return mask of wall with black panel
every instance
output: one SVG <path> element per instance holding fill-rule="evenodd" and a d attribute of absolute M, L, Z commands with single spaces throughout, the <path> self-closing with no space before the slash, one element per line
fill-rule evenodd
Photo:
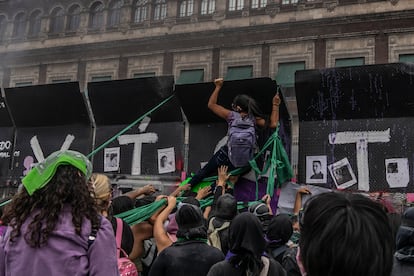
<path fill-rule="evenodd" d="M 337 189 L 368 191 L 414 191 L 414 149 L 414 126 L 412 118 L 414 114 L 414 65 L 398 63 L 396 64 L 371 65 L 323 69 L 324 70 L 305 70 L 296 72 L 295 82 L 299 119 L 299 182 Z M 323 177 L 314 177 L 314 167 L 321 165 Z"/>

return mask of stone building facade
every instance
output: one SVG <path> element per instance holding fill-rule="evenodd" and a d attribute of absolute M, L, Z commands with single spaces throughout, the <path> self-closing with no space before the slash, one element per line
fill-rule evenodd
<path fill-rule="evenodd" d="M 219 75 L 229 79 L 256 77 L 272 77 L 283 87 L 293 121 L 293 165 L 297 162 L 295 148 L 298 135 L 296 103 L 293 86 L 295 70 L 364 64 L 377 64 L 404 61 L 414 61 L 414 0 L 157 0 L 68 0 L 64 1 L 46 0 L 0 0 L 0 80 L 2 87 L 9 87 L 71 81 L 79 81 L 82 92 L 91 81 L 124 79 L 147 76 L 174 75 L 177 83 L 210 81 Z"/>

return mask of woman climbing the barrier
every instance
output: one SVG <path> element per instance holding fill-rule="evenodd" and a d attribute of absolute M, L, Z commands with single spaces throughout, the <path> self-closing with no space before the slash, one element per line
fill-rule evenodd
<path fill-rule="evenodd" d="M 257 105 L 256 101 L 250 96 L 243 94 L 237 95 L 233 100 L 231 110 L 224 107 L 217 103 L 219 94 L 224 82 L 222 78 L 214 79 L 215 88 L 210 97 L 208 103 L 208 108 L 219 117 L 225 119 L 228 124 L 228 140 L 227 144 L 220 148 L 203 168 L 198 171 L 196 175 L 193 176 L 189 182 L 192 187 L 211 174 L 216 172 L 218 167 L 222 165 L 228 166 L 230 171 L 239 168 L 249 166 L 249 160 L 252 159 L 256 149 L 256 127 L 262 127 L 276 128 L 279 120 L 279 108 L 281 101 L 278 93 L 272 98 L 272 111 L 268 125 Z"/>

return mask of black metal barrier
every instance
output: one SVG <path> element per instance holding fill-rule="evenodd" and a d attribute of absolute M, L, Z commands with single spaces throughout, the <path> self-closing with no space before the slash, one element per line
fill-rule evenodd
<path fill-rule="evenodd" d="M 371 65 L 313 70 L 296 71 L 295 84 L 299 118 L 299 183 L 304 183 L 339 189 L 366 191 L 414 192 L 413 178 L 414 162 L 414 127 L 412 118 L 414 114 L 414 64 L 397 63 L 395 64 Z"/>
<path fill-rule="evenodd" d="M 8 185 L 17 186 L 31 167 L 54 151 L 64 148 L 80 151 L 86 155 L 93 153 L 91 157 L 95 172 L 105 173 L 116 179 L 135 178 L 150 184 L 152 180 L 169 179 L 174 182 L 180 181 L 183 172 L 196 172 L 201 163 L 209 159 L 218 143 L 226 134 L 227 124 L 208 110 L 207 105 L 208 99 L 215 86 L 211 83 L 204 83 L 193 85 L 175 85 L 173 76 L 155 77 L 88 83 L 87 91 L 82 93 L 77 82 L 10 88 L 5 89 L 5 99 L 0 101 L 0 166 L 1 188 Z M 225 82 L 218 102 L 230 109 L 233 97 L 238 94 L 249 94 L 258 102 L 265 115 L 270 115 L 272 98 L 277 90 L 276 82 L 268 78 L 253 79 Z M 283 100 L 280 113 L 281 134 L 285 139 L 288 152 L 290 150 L 290 119 L 285 102 Z M 132 125 L 140 116 L 142 120 Z M 156 105 L 163 104 L 149 113 Z"/>

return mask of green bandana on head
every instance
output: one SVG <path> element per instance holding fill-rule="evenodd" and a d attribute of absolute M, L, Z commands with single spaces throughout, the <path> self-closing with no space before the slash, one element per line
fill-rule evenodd
<path fill-rule="evenodd" d="M 49 156 L 43 161 L 39 163 L 33 168 L 29 172 L 22 180 L 22 182 L 27 191 L 30 196 L 37 190 L 42 188 L 52 179 L 56 172 L 57 168 L 61 165 L 71 165 L 75 167 L 81 171 L 85 175 L 86 179 L 89 179 L 92 173 L 92 165 L 90 161 L 82 154 L 78 152 L 69 150 L 59 151 L 53 153 Z"/>

